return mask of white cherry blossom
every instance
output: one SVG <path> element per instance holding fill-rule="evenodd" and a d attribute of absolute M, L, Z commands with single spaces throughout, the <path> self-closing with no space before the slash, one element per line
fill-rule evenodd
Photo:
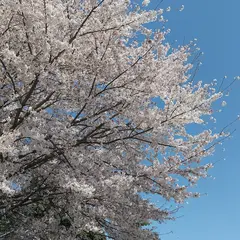
<path fill-rule="evenodd" d="M 163 20 L 162 9 L 146 10 L 132 1 L 92 0 L 77 1 L 67 0 L 0 0 L 0 177 L 0 219 L 9 219 L 11 227 L 9 234 L 3 236 L 7 239 L 76 239 L 84 231 L 92 231 L 116 240 L 147 239 L 158 239 L 157 233 L 141 227 L 145 223 L 149 223 L 153 220 L 161 223 L 174 217 L 171 210 L 159 207 L 142 197 L 141 193 L 152 194 L 165 201 L 171 200 L 182 204 L 187 198 L 199 196 L 189 191 L 189 187 L 193 185 L 201 178 L 206 177 L 210 165 L 203 165 L 201 159 L 213 153 L 220 135 L 209 130 L 202 130 L 201 125 L 197 135 L 187 131 L 189 124 L 204 124 L 203 116 L 212 115 L 212 103 L 221 97 L 222 93 L 214 92 L 211 84 L 195 83 L 189 75 L 189 71 L 193 66 L 187 62 L 192 53 L 191 44 L 173 49 L 164 38 L 169 31 L 147 29 L 146 23 Z M 141 4 L 146 5 L 151 1 L 144 0 Z"/>

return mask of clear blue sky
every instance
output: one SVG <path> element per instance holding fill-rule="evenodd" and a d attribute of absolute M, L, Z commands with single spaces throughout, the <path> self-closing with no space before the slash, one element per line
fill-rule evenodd
<path fill-rule="evenodd" d="M 207 160 L 214 162 L 220 160 L 210 172 L 216 179 L 214 180 L 210 178 L 202 181 L 198 184 L 197 189 L 199 192 L 209 194 L 198 199 L 193 199 L 178 212 L 176 216 L 182 216 L 174 222 L 169 222 L 160 226 L 158 229 L 160 233 L 173 232 L 172 234 L 162 235 L 162 240 L 225 240 L 227 239 L 236 240 L 240 239 L 240 161 L 240 122 L 238 122 L 232 127 L 237 129 L 232 138 L 225 142 L 223 146 L 217 149 L 214 155 Z M 165 8 L 170 5 L 173 10 L 169 13 L 165 13 L 165 17 L 169 20 L 166 26 L 171 29 L 171 33 L 168 37 L 169 42 L 177 39 L 179 44 L 185 41 L 186 43 L 194 38 L 198 38 L 198 45 L 204 53 L 202 60 L 203 64 L 196 78 L 205 82 L 209 82 L 215 78 L 220 81 L 224 75 L 229 76 L 225 83 L 232 81 L 234 76 L 240 75 L 240 63 L 239 59 L 240 55 L 240 0 L 164 0 L 160 8 Z M 226 98 L 227 104 L 221 113 L 216 114 L 217 118 L 216 128 L 220 129 L 233 120 L 240 112 L 240 80 L 233 85 L 230 96 Z M 177 9 L 183 4 L 185 7 L 184 11 L 178 13 Z M 152 0 L 151 7 L 156 5 L 160 0 Z"/>

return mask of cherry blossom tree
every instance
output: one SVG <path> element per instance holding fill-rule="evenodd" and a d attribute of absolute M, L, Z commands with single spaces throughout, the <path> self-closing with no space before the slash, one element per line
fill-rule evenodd
<path fill-rule="evenodd" d="M 0 0 L 0 174 L 0 221 L 9 227 L 1 227 L 1 232 L 5 239 L 84 239 L 92 234 L 99 239 L 129 240 L 134 239 L 158 239 L 158 234 L 142 226 L 153 221 L 161 223 L 174 217 L 171 210 L 156 205 L 149 199 L 144 198 L 142 193 L 156 195 L 159 199 L 181 203 L 191 197 L 197 197 L 198 193 L 189 192 L 189 188 L 197 182 L 199 178 L 206 177 L 211 164 L 202 164 L 202 159 L 212 153 L 215 145 L 226 135 L 222 132 L 217 134 L 208 129 L 204 130 L 200 127 L 198 134 L 191 134 L 186 128 L 192 124 L 200 125 L 204 123 L 203 117 L 212 115 L 211 104 L 222 96 L 215 91 L 213 85 L 192 81 L 190 73 L 192 65 L 187 62 L 194 52 L 194 43 L 173 48 L 166 42 L 165 37 L 168 32 L 161 29 L 154 31 L 147 27 L 149 22 L 164 21 L 162 9 L 146 10 L 146 5 L 150 2 L 145 0 L 138 5 L 127 0 Z"/>

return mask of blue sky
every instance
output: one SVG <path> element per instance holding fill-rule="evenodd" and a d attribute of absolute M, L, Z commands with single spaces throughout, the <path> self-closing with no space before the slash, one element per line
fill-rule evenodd
<path fill-rule="evenodd" d="M 239 218 L 240 214 L 240 176 L 239 172 L 240 168 L 240 122 L 236 122 L 232 127 L 237 129 L 232 138 L 224 142 L 223 146 L 219 147 L 213 156 L 207 160 L 214 162 L 218 161 L 214 168 L 209 172 L 215 179 L 211 178 L 200 181 L 196 189 L 203 194 L 208 193 L 198 199 L 189 200 L 189 204 L 185 204 L 183 209 L 179 210 L 176 216 L 179 217 L 175 222 L 169 222 L 160 226 L 157 230 L 163 234 L 172 231 L 171 234 L 162 235 L 162 240 L 213 240 L 240 239 L 240 222 Z M 219 82 L 226 74 L 228 77 L 225 82 L 225 86 L 232 81 L 235 76 L 240 75 L 239 59 L 240 53 L 240 22 L 239 18 L 240 0 L 230 0 L 226 1 L 220 0 L 164 0 L 161 4 L 161 8 L 165 8 L 171 5 L 172 11 L 163 15 L 169 20 L 166 26 L 172 30 L 167 39 L 170 41 L 178 40 L 178 44 L 187 43 L 195 38 L 198 39 L 198 45 L 204 53 L 201 59 L 202 65 L 196 79 L 208 82 L 216 78 Z M 220 129 L 235 119 L 240 112 L 240 96 L 239 92 L 240 86 L 240 80 L 231 87 L 230 96 L 226 97 L 227 107 L 223 108 L 221 113 L 216 113 L 217 120 L 216 127 Z M 176 10 L 183 4 L 185 7 L 184 11 L 180 12 Z M 152 0 L 151 7 L 155 6 L 160 0 Z"/>

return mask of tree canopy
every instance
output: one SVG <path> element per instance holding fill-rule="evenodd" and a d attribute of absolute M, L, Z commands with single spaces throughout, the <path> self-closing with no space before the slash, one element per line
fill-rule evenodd
<path fill-rule="evenodd" d="M 150 22 L 158 21 L 160 27 L 164 19 L 162 9 L 149 10 L 145 7 L 149 1 L 144 1 L 138 5 L 128 0 L 50 0 L 0 0 L 0 194 L 0 218 L 3 226 L 0 230 L 5 239 L 60 239 L 64 240 L 85 239 L 83 232 L 89 239 L 114 239 L 119 240 L 144 239 L 158 239 L 158 234 L 141 226 L 154 220 L 160 223 L 173 218 L 171 210 L 156 205 L 149 199 L 145 199 L 141 193 L 157 195 L 160 199 L 173 200 L 179 204 L 189 197 L 197 197 L 198 193 L 193 193 L 188 189 L 201 178 L 206 176 L 211 164 L 202 164 L 202 159 L 212 153 L 220 138 L 226 136 L 223 132 L 216 134 L 209 129 L 203 130 L 200 126 L 198 134 L 191 133 L 187 127 L 191 124 L 204 124 L 203 117 L 212 115 L 211 104 L 221 97 L 221 93 L 216 92 L 213 85 L 194 81 L 190 73 L 193 65 L 187 60 L 195 54 L 195 45 L 193 41 L 187 45 L 174 48 L 164 39 L 168 31 L 161 28 L 154 30 L 147 27 Z"/>

